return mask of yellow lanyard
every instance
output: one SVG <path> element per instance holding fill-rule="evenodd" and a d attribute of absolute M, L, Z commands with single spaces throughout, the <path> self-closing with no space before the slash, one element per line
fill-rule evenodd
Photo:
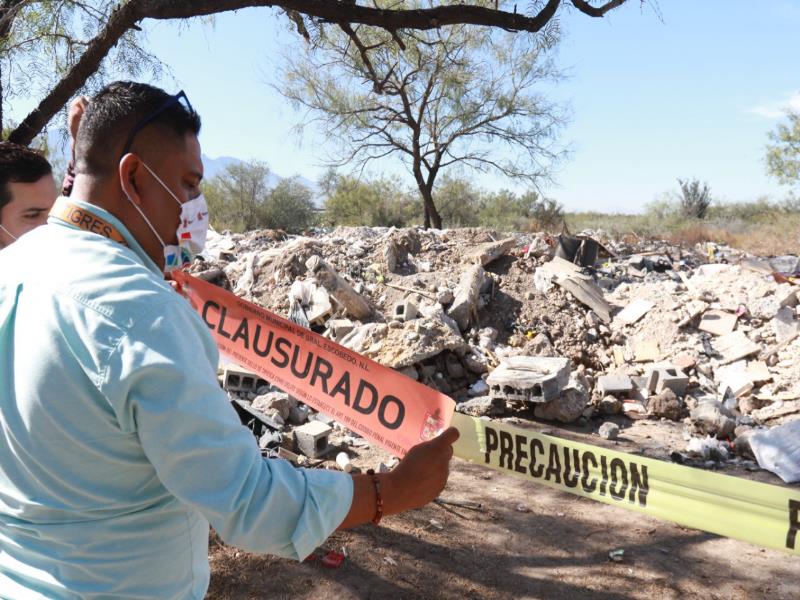
<path fill-rule="evenodd" d="M 87 209 L 75 204 L 65 197 L 58 197 L 49 214 L 54 217 L 59 219 L 80 229 L 106 237 L 125 246 L 129 245 L 124 237 L 114 225 Z"/>

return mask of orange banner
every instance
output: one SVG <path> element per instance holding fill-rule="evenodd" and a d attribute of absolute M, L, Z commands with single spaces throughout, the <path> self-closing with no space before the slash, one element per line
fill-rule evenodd
<path fill-rule="evenodd" d="M 221 352 L 242 366 L 250 369 L 285 392 L 332 418 L 379 446 L 402 457 L 414 445 L 434 437 L 451 423 L 455 404 L 451 398 L 354 352 L 328 339 L 211 284 L 181 272 L 173 272 L 173 279 L 181 285 L 184 293 L 211 331 Z"/>

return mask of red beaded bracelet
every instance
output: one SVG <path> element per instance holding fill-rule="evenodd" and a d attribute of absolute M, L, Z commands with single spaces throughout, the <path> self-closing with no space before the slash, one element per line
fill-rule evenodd
<path fill-rule="evenodd" d="M 374 470 L 375 469 L 369 469 L 366 473 L 370 476 L 375 487 L 376 497 L 376 513 L 371 522 L 377 526 L 380 522 L 383 515 L 383 499 L 382 499 L 380 482 Z"/>

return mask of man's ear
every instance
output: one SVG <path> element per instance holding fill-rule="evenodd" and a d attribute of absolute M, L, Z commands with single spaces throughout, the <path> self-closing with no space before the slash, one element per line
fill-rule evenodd
<path fill-rule="evenodd" d="M 140 176 L 142 171 L 140 159 L 134 154 L 128 153 L 120 160 L 118 169 L 119 181 L 123 192 L 127 198 L 138 206 L 142 206 L 142 199 L 138 191 L 138 186 L 135 179 Z"/>

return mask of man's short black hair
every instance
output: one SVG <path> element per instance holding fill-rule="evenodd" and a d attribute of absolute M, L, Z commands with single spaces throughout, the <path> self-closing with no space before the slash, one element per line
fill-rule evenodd
<path fill-rule="evenodd" d="M 48 175 L 52 175 L 52 167 L 44 156 L 40 153 L 24 146 L 8 142 L 0 142 L 0 210 L 12 200 L 10 191 L 8 187 L 8 183 L 34 183 Z"/>
<path fill-rule="evenodd" d="M 188 134 L 198 135 L 200 128 L 200 119 L 197 113 L 178 102 L 174 102 L 165 109 L 161 110 L 172 97 L 164 91 L 151 85 L 126 81 L 110 83 L 92 97 L 80 123 L 75 145 L 76 173 L 98 176 L 108 175 L 116 170 L 123 149 L 132 131 L 143 122 L 148 121 L 141 131 L 157 127 L 165 134 L 182 138 Z M 149 120 L 156 113 L 156 117 Z"/>

